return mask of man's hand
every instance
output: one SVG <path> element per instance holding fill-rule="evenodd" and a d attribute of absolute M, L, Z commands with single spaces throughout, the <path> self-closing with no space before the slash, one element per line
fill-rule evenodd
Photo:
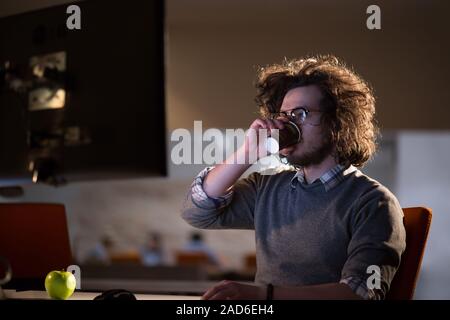
<path fill-rule="evenodd" d="M 247 133 L 244 144 L 223 163 L 217 166 L 208 173 L 203 183 L 203 189 L 209 197 L 216 198 L 224 195 L 236 182 L 247 169 L 260 158 L 267 156 L 267 151 L 264 145 L 260 149 L 258 138 L 260 129 L 265 129 L 269 132 L 273 129 L 280 129 L 284 128 L 284 120 L 256 119 L 251 125 Z"/>
<path fill-rule="evenodd" d="M 269 155 L 264 142 L 267 140 L 260 140 L 260 138 L 266 139 L 268 135 L 271 135 L 271 130 L 278 129 L 276 130 L 281 130 L 284 128 L 284 124 L 289 119 L 281 118 L 279 119 L 258 119 L 254 120 L 247 131 L 247 132 L 244 144 L 237 152 L 238 154 L 237 158 L 244 158 L 246 163 L 251 165 L 260 159 Z M 266 134 L 260 137 L 259 130 L 264 129 L 266 130 Z"/>
<path fill-rule="evenodd" d="M 254 285 L 248 285 L 230 281 L 225 280 L 219 283 L 206 291 L 206 293 L 202 296 L 202 300 L 264 300 L 266 297 L 266 288 Z"/>

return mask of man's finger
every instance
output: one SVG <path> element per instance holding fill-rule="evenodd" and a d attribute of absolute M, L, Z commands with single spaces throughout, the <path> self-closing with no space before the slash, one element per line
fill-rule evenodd
<path fill-rule="evenodd" d="M 212 296 L 209 300 L 225 300 L 234 298 L 236 295 L 235 290 L 234 290 L 231 288 L 221 288 L 216 294 Z"/>
<path fill-rule="evenodd" d="M 276 127 L 274 121 L 275 120 L 269 119 L 265 119 L 267 125 L 269 129 L 269 130 L 276 129 Z"/>
<path fill-rule="evenodd" d="M 229 284 L 229 282 L 225 281 L 223 281 L 218 284 L 207 290 L 202 297 L 202 299 L 207 300 L 218 292 L 220 289 Z"/>
<path fill-rule="evenodd" d="M 284 128 L 284 124 L 285 122 L 278 119 L 274 119 L 276 120 L 273 120 L 275 125 L 276 125 L 277 128 L 281 130 L 282 129 Z"/>
<path fill-rule="evenodd" d="M 250 128 L 256 129 L 256 130 L 261 128 L 265 128 L 267 129 L 268 127 L 265 121 L 261 119 L 257 119 L 251 124 Z"/>

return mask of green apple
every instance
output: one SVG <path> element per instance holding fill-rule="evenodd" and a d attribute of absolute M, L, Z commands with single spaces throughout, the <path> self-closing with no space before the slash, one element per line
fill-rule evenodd
<path fill-rule="evenodd" d="M 76 285 L 76 280 L 74 275 L 70 272 L 62 270 L 63 271 L 52 271 L 48 273 L 45 279 L 45 288 L 48 294 L 51 298 L 56 299 L 64 300 L 70 297 L 73 293 L 75 289 Z"/>

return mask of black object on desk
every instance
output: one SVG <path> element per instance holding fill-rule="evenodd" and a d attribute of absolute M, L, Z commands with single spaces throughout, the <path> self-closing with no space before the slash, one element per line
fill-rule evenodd
<path fill-rule="evenodd" d="M 94 298 L 94 300 L 137 300 L 134 294 L 131 292 L 127 290 L 121 289 L 112 289 L 106 291 L 99 295 Z"/>

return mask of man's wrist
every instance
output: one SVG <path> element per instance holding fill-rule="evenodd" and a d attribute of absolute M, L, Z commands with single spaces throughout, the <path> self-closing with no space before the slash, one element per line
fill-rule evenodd
<path fill-rule="evenodd" d="M 269 283 L 266 288 L 266 300 L 273 300 L 273 294 L 274 288 L 272 284 L 270 283 Z"/>
<path fill-rule="evenodd" d="M 258 289 L 256 299 L 259 300 L 266 300 L 267 294 L 267 286 L 257 286 Z"/>
<path fill-rule="evenodd" d="M 231 158 L 227 160 L 227 162 L 231 161 L 233 165 L 234 164 L 238 164 L 242 165 L 251 166 L 255 161 L 256 163 L 257 159 L 250 159 L 249 153 L 245 146 L 241 146 L 243 147 L 238 148 Z"/>

